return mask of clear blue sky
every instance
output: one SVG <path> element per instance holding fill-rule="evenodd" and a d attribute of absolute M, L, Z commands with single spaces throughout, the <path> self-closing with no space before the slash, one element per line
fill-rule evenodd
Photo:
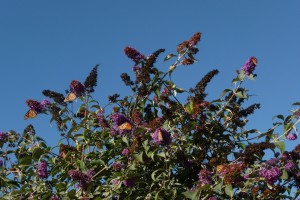
<path fill-rule="evenodd" d="M 225 1 L 198 0 L 188 1 L 140 1 L 136 0 L 128 1 L 80 1 L 76 0 L 50 1 L 31 0 L 25 1 L 8 0 L 0 2 L 0 80 L 1 100 L 0 131 L 7 131 L 11 129 L 21 132 L 30 122 L 34 125 L 39 135 L 45 138 L 49 144 L 53 144 L 58 135 L 55 125 L 51 128 L 49 124 L 49 116 L 41 115 L 35 119 L 24 121 L 23 117 L 28 109 L 24 101 L 29 98 L 40 100 L 44 99 L 41 93 L 42 89 L 50 89 L 62 92 L 68 88 L 70 81 L 74 79 L 83 81 L 94 65 L 100 64 L 99 73 L 99 81 L 95 97 L 104 105 L 107 101 L 107 96 L 125 88 L 119 77 L 122 72 L 130 72 L 132 62 L 124 56 L 123 48 L 128 45 L 135 47 L 146 55 L 160 48 L 166 48 L 166 53 L 174 53 L 176 45 L 198 31 L 202 32 L 202 40 L 199 46 L 200 51 L 198 55 L 199 62 L 191 67 L 182 67 L 173 75 L 178 85 L 187 89 L 194 86 L 204 74 L 215 68 L 219 69 L 220 73 L 208 88 L 209 94 L 209 99 L 217 98 L 222 90 L 231 86 L 230 82 L 234 75 L 235 70 L 241 68 L 247 58 L 255 55 L 259 60 L 257 69 L 258 77 L 253 83 L 249 81 L 246 85 L 256 96 L 251 99 L 251 103 L 259 102 L 263 106 L 250 120 L 249 126 L 264 131 L 272 125 L 271 117 L 280 113 L 287 114 L 293 102 L 300 101 L 300 91 L 298 84 L 300 69 L 300 1 L 296 0 L 283 1 L 279 0 Z M 167 70 L 167 66 L 164 64 L 160 67 Z M 296 140 L 293 144 L 299 144 Z"/>

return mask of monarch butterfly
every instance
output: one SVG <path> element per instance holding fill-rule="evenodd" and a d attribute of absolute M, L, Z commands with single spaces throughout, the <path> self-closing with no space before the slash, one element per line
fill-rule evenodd
<path fill-rule="evenodd" d="M 158 130 L 158 141 L 162 142 L 163 140 L 163 135 L 161 130 Z"/>
<path fill-rule="evenodd" d="M 122 124 L 118 127 L 120 130 L 131 130 L 132 128 L 130 123 L 126 122 Z"/>
<path fill-rule="evenodd" d="M 37 114 L 34 110 L 30 109 L 24 116 L 24 120 L 27 120 L 29 118 L 34 118 L 38 115 Z"/>
<path fill-rule="evenodd" d="M 68 94 L 68 95 L 64 100 L 64 102 L 72 101 L 76 99 L 78 97 L 75 95 L 76 94 L 72 92 Z"/>

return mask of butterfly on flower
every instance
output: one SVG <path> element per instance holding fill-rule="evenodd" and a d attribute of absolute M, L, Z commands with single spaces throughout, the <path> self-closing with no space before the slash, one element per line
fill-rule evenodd
<path fill-rule="evenodd" d="M 25 114 L 24 118 L 25 120 L 29 118 L 34 118 L 38 115 L 37 114 L 42 112 L 43 108 L 40 102 L 39 102 L 35 100 L 29 99 L 25 101 L 27 102 L 26 103 L 29 108 L 28 112 Z"/>
<path fill-rule="evenodd" d="M 119 130 L 131 130 L 132 128 L 131 124 L 128 122 L 126 122 L 124 123 L 119 126 L 118 125 Z"/>
<path fill-rule="evenodd" d="M 218 165 L 216 168 L 217 173 L 221 173 L 225 167 L 224 165 Z"/>
<path fill-rule="evenodd" d="M 64 102 L 72 101 L 76 99 L 78 97 L 75 95 L 76 94 L 72 92 L 68 94 L 68 95 L 64 100 Z"/>
<path fill-rule="evenodd" d="M 161 130 L 158 130 L 158 141 L 162 142 L 163 140 L 163 134 Z"/>
<path fill-rule="evenodd" d="M 34 118 L 38 115 L 37 114 L 33 109 L 30 109 L 24 116 L 24 120 L 26 120 L 30 118 Z"/>
<path fill-rule="evenodd" d="M 257 58 L 253 57 L 252 56 L 251 60 L 256 66 L 257 64 Z"/>

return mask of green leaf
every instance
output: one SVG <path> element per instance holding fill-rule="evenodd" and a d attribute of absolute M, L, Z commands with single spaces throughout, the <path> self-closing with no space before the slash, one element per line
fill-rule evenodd
<path fill-rule="evenodd" d="M 185 109 L 188 114 L 192 114 L 193 112 L 193 101 L 190 101 L 185 107 Z"/>
<path fill-rule="evenodd" d="M 155 176 L 158 171 L 164 171 L 164 169 L 158 169 L 154 171 L 151 175 L 152 180 L 155 181 L 159 180 L 159 178 L 160 178 L 162 173 L 159 173 L 159 175 L 157 177 Z"/>
<path fill-rule="evenodd" d="M 276 147 L 280 149 L 279 150 L 281 151 L 282 154 L 285 150 L 285 143 L 283 141 L 279 141 L 275 143 Z"/>
<path fill-rule="evenodd" d="M 227 185 L 225 187 L 225 192 L 228 196 L 233 197 L 234 193 L 233 189 L 231 184 Z"/>
<path fill-rule="evenodd" d="M 175 90 L 177 93 L 181 93 L 185 92 L 185 90 L 181 88 L 175 88 Z"/>
<path fill-rule="evenodd" d="M 84 162 L 82 161 L 80 161 L 80 167 L 81 171 L 86 172 L 87 172 L 87 168 Z"/>
<path fill-rule="evenodd" d="M 198 196 L 200 191 L 200 188 L 197 189 L 193 191 L 188 191 L 181 193 L 187 198 L 193 200 L 198 200 Z"/>
<path fill-rule="evenodd" d="M 234 93 L 234 94 L 236 97 L 245 99 L 249 97 L 248 96 L 245 92 L 239 91 L 241 92 Z"/>
<path fill-rule="evenodd" d="M 284 127 L 284 132 L 287 134 L 291 131 L 294 125 L 294 123 L 287 123 L 289 124 L 285 124 Z"/>
<path fill-rule="evenodd" d="M 214 190 L 219 191 L 221 191 L 223 184 L 223 183 L 221 180 L 220 183 L 215 186 L 214 189 Z"/>
<path fill-rule="evenodd" d="M 94 165 L 105 165 L 105 162 L 102 160 L 94 160 L 96 161 L 92 161 L 91 164 Z"/>
<path fill-rule="evenodd" d="M 53 194 L 51 192 L 47 192 L 49 193 L 43 194 L 43 196 L 42 200 L 49 200 L 51 195 Z"/>
<path fill-rule="evenodd" d="M 284 116 L 282 115 L 277 115 L 273 117 L 272 119 L 273 121 L 275 117 L 276 118 L 280 119 L 284 121 Z"/>
<path fill-rule="evenodd" d="M 288 180 L 288 174 L 286 170 L 283 170 L 282 173 L 283 173 L 281 177 L 281 179 L 286 180 Z"/>
<path fill-rule="evenodd" d="M 220 96 L 220 99 L 227 93 L 233 90 L 229 89 L 226 89 L 224 90 L 223 91 Z"/>
<path fill-rule="evenodd" d="M 300 105 L 300 102 L 296 102 L 292 104 L 292 106 L 296 106 Z"/>
<path fill-rule="evenodd" d="M 166 61 L 172 58 L 178 56 L 174 54 L 170 54 L 168 55 L 164 58 L 164 61 Z"/>
<path fill-rule="evenodd" d="M 71 199 L 77 199 L 76 196 L 76 190 L 74 189 L 70 190 L 68 193 L 68 197 Z"/>
<path fill-rule="evenodd" d="M 39 148 L 35 148 L 33 151 L 33 153 L 32 157 L 35 159 L 39 159 L 42 154 L 44 153 L 43 149 Z"/>
<path fill-rule="evenodd" d="M 141 163 L 143 163 L 143 152 L 139 154 L 134 154 L 133 156 L 135 159 L 136 160 Z"/>
<path fill-rule="evenodd" d="M 165 152 L 161 152 L 156 155 L 164 158 L 166 157 L 166 156 Z"/>
<path fill-rule="evenodd" d="M 19 165 L 27 165 L 31 163 L 32 159 L 32 157 L 30 156 L 26 156 L 20 159 L 19 160 Z"/>
<path fill-rule="evenodd" d="M 128 141 L 127 136 L 123 136 L 122 139 L 123 142 L 126 143 L 127 146 L 129 146 L 129 145 Z"/>

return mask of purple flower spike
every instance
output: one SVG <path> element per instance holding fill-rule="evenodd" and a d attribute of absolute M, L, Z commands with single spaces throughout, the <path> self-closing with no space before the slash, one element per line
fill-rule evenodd
<path fill-rule="evenodd" d="M 86 189 L 88 185 L 88 184 L 92 182 L 93 174 L 94 176 L 94 170 L 92 169 L 90 169 L 86 172 L 88 173 L 84 173 L 80 171 L 76 170 L 70 170 L 68 173 L 71 178 L 76 181 L 78 181 L 78 183 L 77 187 L 80 188 Z"/>
<path fill-rule="evenodd" d="M 0 167 L 3 167 L 3 162 L 4 161 L 0 160 Z"/>
<path fill-rule="evenodd" d="M 116 171 L 120 171 L 124 166 L 125 165 L 119 162 L 115 162 L 112 164 L 112 168 Z"/>
<path fill-rule="evenodd" d="M 50 101 L 45 99 L 46 100 L 44 100 L 40 103 L 43 110 L 47 109 L 51 104 L 51 102 Z"/>
<path fill-rule="evenodd" d="M 135 72 L 140 72 L 141 71 L 141 67 L 137 65 L 136 64 L 133 68 L 132 66 L 132 70 Z"/>
<path fill-rule="evenodd" d="M 0 143 L 1 141 L 5 142 L 7 140 L 8 136 L 8 134 L 3 132 L 0 132 Z"/>
<path fill-rule="evenodd" d="M 37 113 L 41 113 L 43 111 L 43 107 L 40 102 L 39 102 L 35 100 L 30 99 L 26 100 L 26 103 L 30 109 L 35 111 Z"/>
<path fill-rule="evenodd" d="M 277 164 L 278 162 L 279 164 L 279 159 L 277 158 L 272 158 L 268 160 L 265 162 L 269 165 L 272 165 L 273 166 Z"/>
<path fill-rule="evenodd" d="M 115 113 L 110 116 L 110 117 L 114 123 L 118 126 L 119 126 L 125 123 L 126 122 L 130 123 L 129 119 L 128 119 L 121 113 Z"/>
<path fill-rule="evenodd" d="M 164 129 L 162 128 L 158 128 L 158 130 L 157 128 L 153 134 L 152 133 L 152 138 L 154 142 L 154 143 L 162 145 L 167 145 L 171 144 L 172 139 L 171 138 L 171 134 Z"/>
<path fill-rule="evenodd" d="M 50 199 L 51 200 L 61 200 L 61 198 L 55 195 L 52 195 Z"/>
<path fill-rule="evenodd" d="M 134 48 L 132 47 L 128 47 L 128 46 L 124 48 L 124 52 L 127 56 L 129 58 L 133 61 L 137 63 L 143 60 L 144 58 L 145 60 L 145 56 L 138 51 Z"/>
<path fill-rule="evenodd" d="M 127 149 L 123 149 L 122 153 L 120 154 L 124 155 L 124 156 L 129 154 L 129 150 Z"/>
<path fill-rule="evenodd" d="M 215 197 L 212 197 L 208 198 L 208 200 L 217 200 L 217 198 Z"/>
<path fill-rule="evenodd" d="M 126 187 L 132 187 L 136 184 L 135 183 L 134 179 L 126 179 L 128 180 L 124 180 L 123 183 Z"/>
<path fill-rule="evenodd" d="M 110 127 L 109 126 L 109 125 L 107 121 L 103 115 L 98 115 L 100 116 L 97 116 L 99 124 L 99 125 L 102 129 Z"/>
<path fill-rule="evenodd" d="M 247 76 L 250 76 L 248 75 L 252 74 L 256 67 L 257 63 L 257 59 L 254 57 L 250 57 L 246 62 L 242 68 L 242 69 Z"/>
<path fill-rule="evenodd" d="M 273 167 L 269 169 L 263 168 L 261 169 L 259 173 L 260 176 L 265 178 L 268 183 L 273 185 L 281 176 L 282 174 L 282 170 L 281 172 L 280 168 L 276 167 Z"/>
<path fill-rule="evenodd" d="M 114 179 L 110 182 L 114 185 L 117 185 L 121 182 L 117 179 Z"/>
<path fill-rule="evenodd" d="M 294 170 L 296 167 L 295 163 L 291 161 L 287 163 L 287 165 L 286 163 L 284 167 L 285 169 L 286 170 L 290 172 Z"/>
<path fill-rule="evenodd" d="M 287 135 L 287 139 L 290 140 L 296 140 L 297 138 L 297 134 L 295 133 L 290 133 Z"/>
<path fill-rule="evenodd" d="M 202 170 L 200 170 L 199 177 L 199 183 L 200 181 L 201 185 L 204 185 L 209 184 L 209 185 L 213 183 L 212 176 L 212 172 L 208 170 L 204 169 Z"/>
<path fill-rule="evenodd" d="M 47 163 L 43 161 L 44 162 L 39 163 L 37 171 L 37 175 L 41 178 L 48 178 L 47 167 Z"/>
<path fill-rule="evenodd" d="M 72 82 L 71 80 L 70 87 L 73 93 L 77 96 L 82 96 L 85 91 L 85 88 L 83 84 L 76 80 L 73 80 Z"/>

